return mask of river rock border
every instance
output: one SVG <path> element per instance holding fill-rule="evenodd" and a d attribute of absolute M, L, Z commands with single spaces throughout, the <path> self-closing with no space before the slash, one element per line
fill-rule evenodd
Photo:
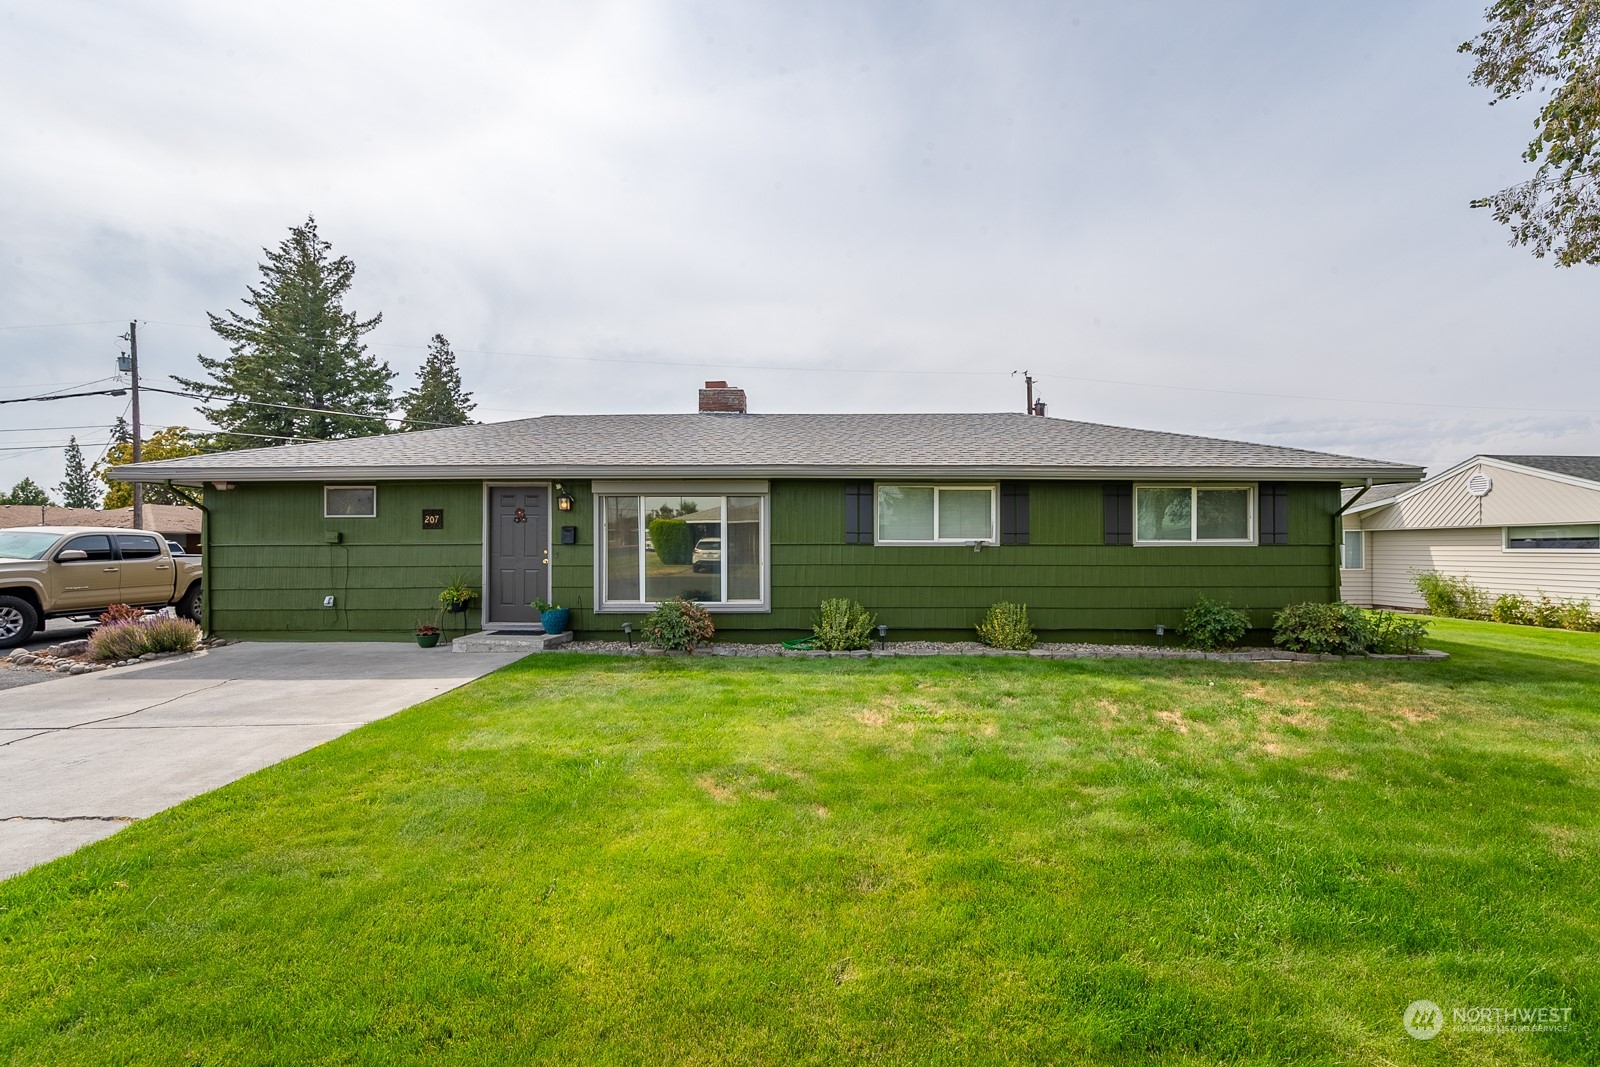
<path fill-rule="evenodd" d="M 1027 651 L 999 650 L 973 642 L 893 641 L 888 648 L 842 652 L 784 649 L 781 645 L 723 642 L 696 649 L 694 656 L 821 658 L 851 658 L 855 659 L 942 656 L 985 656 L 1059 660 L 1072 659 L 1099 659 L 1197 660 L 1219 662 L 1334 662 L 1350 660 L 1381 660 L 1411 662 L 1437 662 L 1450 658 L 1446 652 L 1428 649 L 1416 654 L 1372 654 L 1346 655 L 1299 653 L 1271 648 L 1210 652 L 1188 649 L 1165 649 L 1139 645 L 1046 644 Z M 684 655 L 622 642 L 573 642 L 546 651 L 554 653 L 583 654 Z"/>
<path fill-rule="evenodd" d="M 19 649 L 13 650 L 7 659 L 7 666 L 68 675 L 78 675 L 101 672 L 109 669 L 174 658 L 197 655 L 207 650 L 231 643 L 227 638 L 203 639 L 192 652 L 147 653 L 137 658 L 105 662 L 91 662 L 80 658 L 88 653 L 89 642 L 86 638 L 62 642 L 39 650 Z"/>

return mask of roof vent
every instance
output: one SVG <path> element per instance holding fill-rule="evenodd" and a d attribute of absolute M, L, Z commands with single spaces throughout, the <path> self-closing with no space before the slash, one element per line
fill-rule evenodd
<path fill-rule="evenodd" d="M 706 381 L 698 396 L 698 412 L 746 413 L 747 407 L 746 395 L 743 389 L 728 386 L 727 381 Z"/>
<path fill-rule="evenodd" d="M 1493 487 L 1492 478 L 1480 472 L 1472 475 L 1466 483 L 1466 492 L 1473 497 L 1482 498 L 1489 494 Z"/>

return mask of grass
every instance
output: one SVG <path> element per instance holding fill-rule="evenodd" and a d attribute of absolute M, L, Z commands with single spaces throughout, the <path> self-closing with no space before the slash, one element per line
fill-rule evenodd
<path fill-rule="evenodd" d="M 1266 665 L 1152 661 L 910 660 L 676 660 L 539 656 L 131 827 L 76 854 L 0 884 L 0 1057 L 11 1063 L 1155 1063 L 1600 1063 L 1600 731 L 1600 636 L 1441 620 L 1430 643 L 1453 653 L 1451 662 Z M 1566 1033 L 1471 1033 L 1450 1025 L 1430 1043 L 1411 1040 L 1399 1024 L 1403 1007 L 1425 997 L 1445 1007 L 1570 1007 Z"/>

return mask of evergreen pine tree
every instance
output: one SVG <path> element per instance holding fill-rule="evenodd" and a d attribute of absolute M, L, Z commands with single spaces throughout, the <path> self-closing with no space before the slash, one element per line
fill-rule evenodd
<path fill-rule="evenodd" d="M 65 455 L 65 472 L 63 481 L 57 488 L 63 495 L 64 506 L 71 508 L 93 508 L 97 506 L 99 497 L 87 467 L 81 450 L 74 435 L 69 440 Z"/>
<path fill-rule="evenodd" d="M 291 438 L 337 439 L 383 433 L 388 426 L 382 418 L 393 408 L 392 372 L 385 363 L 368 353 L 361 339 L 381 322 L 381 314 L 363 320 L 343 305 L 356 270 L 350 258 L 331 256 L 331 244 L 319 237 L 314 218 L 310 217 L 274 249 L 263 249 L 267 261 L 259 265 L 261 280 L 242 302 L 247 312 L 207 313 L 213 331 L 228 344 L 231 354 L 225 358 L 197 357 L 209 380 L 176 379 L 192 390 L 225 394 L 214 406 L 200 408 L 223 431 L 216 442 L 224 447 L 260 447 L 262 438 L 232 437 L 229 432 L 258 435 L 284 443 Z M 258 402 L 357 413 L 337 415 L 262 406 Z"/>
<path fill-rule="evenodd" d="M 441 334 L 435 334 L 431 340 L 428 355 L 417 373 L 417 385 L 402 395 L 400 402 L 404 418 L 403 429 L 407 431 L 470 423 L 469 413 L 475 406 L 471 393 L 463 390 L 459 370 L 448 340 Z"/>
<path fill-rule="evenodd" d="M 126 418 L 119 415 L 110 431 L 111 445 L 127 444 L 131 445 L 132 438 L 131 429 Z"/>
<path fill-rule="evenodd" d="M 12 488 L 8 494 L 0 495 L 0 504 L 42 506 L 53 506 L 54 502 L 45 491 L 29 478 L 24 478 Z"/>

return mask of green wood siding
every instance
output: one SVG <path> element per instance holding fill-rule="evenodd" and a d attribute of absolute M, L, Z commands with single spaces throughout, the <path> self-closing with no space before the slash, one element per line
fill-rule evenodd
<path fill-rule="evenodd" d="M 1272 612 L 1286 603 L 1337 598 L 1334 523 L 1339 488 L 1331 483 L 1291 484 L 1290 544 L 1258 547 L 1103 546 L 1100 482 L 1035 482 L 1030 485 L 1031 544 L 983 547 L 885 547 L 844 544 L 844 481 L 774 481 L 772 485 L 772 612 L 715 615 L 721 631 L 771 639 L 807 631 L 815 608 L 825 597 L 848 596 L 860 601 L 898 635 L 967 636 L 987 606 L 1000 599 L 1026 602 L 1037 631 L 1058 636 L 1152 630 L 1158 622 L 1172 627 L 1200 592 L 1247 609 L 1257 627 L 1269 626 Z M 377 519 L 322 519 L 321 484 L 245 484 L 226 492 L 206 491 L 212 518 L 207 577 L 215 630 L 224 634 L 404 637 L 436 608 L 437 591 L 458 571 L 481 585 L 483 488 L 480 482 L 380 483 Z M 574 610 L 573 627 L 584 636 L 617 636 L 623 622 L 641 617 L 593 611 L 595 521 L 589 483 L 562 480 L 576 504 L 570 513 L 552 512 L 552 599 Z M 421 529 L 423 508 L 445 509 L 443 531 Z M 577 545 L 559 544 L 562 525 L 577 527 Z M 338 598 L 333 611 L 319 606 L 329 592 Z M 341 534 L 340 544 L 326 542 L 330 532 Z"/>
<path fill-rule="evenodd" d="M 407 637 L 418 621 L 431 620 L 438 608 L 437 594 L 455 574 L 464 573 L 474 587 L 479 586 L 482 566 L 483 487 L 480 482 L 397 482 L 378 485 L 377 518 L 323 518 L 322 485 L 297 483 L 241 484 L 228 491 L 206 490 L 205 501 L 211 512 L 206 577 L 213 628 L 220 634 L 296 637 Z M 422 530 L 422 509 L 443 508 L 446 522 L 442 530 Z M 443 624 L 448 631 L 460 630 L 461 616 L 446 616 Z M 475 605 L 465 624 L 477 630 L 479 615 Z M 329 593 L 337 599 L 333 610 L 320 606 Z M 329 534 L 339 534 L 339 543 L 328 542 Z"/>

